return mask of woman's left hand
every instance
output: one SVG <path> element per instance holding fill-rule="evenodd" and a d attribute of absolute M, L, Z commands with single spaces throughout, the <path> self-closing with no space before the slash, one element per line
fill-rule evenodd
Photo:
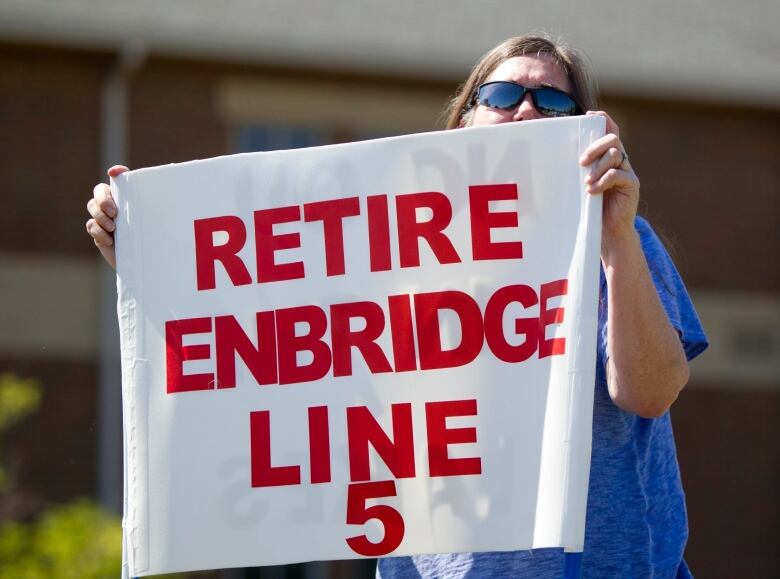
<path fill-rule="evenodd" d="M 602 111 L 589 111 L 585 114 L 603 116 L 606 120 L 606 135 L 592 143 L 582 155 L 579 162 L 583 166 L 590 166 L 590 171 L 585 181 L 589 194 L 604 193 L 603 205 L 602 242 L 602 251 L 608 250 L 612 244 L 617 243 L 628 234 L 634 234 L 634 220 L 638 207 L 640 183 L 630 164 L 623 145 L 619 137 L 619 127 L 609 115 Z"/>

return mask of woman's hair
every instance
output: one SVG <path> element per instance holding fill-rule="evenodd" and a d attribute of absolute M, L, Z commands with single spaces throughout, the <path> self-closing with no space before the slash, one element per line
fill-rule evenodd
<path fill-rule="evenodd" d="M 484 82 L 500 64 L 512 57 L 548 55 L 561 67 L 569 79 L 572 87 L 572 96 L 584 111 L 597 109 L 597 88 L 594 76 L 582 55 L 574 49 L 562 42 L 556 42 L 544 36 L 526 35 L 508 39 L 497 46 L 481 58 L 449 104 L 443 113 L 447 116 L 446 130 L 469 125 L 473 114 L 474 95 L 478 86 Z"/>

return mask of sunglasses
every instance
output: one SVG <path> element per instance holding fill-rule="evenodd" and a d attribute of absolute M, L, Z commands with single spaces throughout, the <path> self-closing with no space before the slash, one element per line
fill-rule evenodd
<path fill-rule="evenodd" d="M 485 83 L 479 86 L 476 93 L 476 104 L 504 110 L 511 110 L 519 105 L 527 93 L 531 94 L 532 101 L 538 112 L 547 117 L 560 117 L 578 115 L 584 113 L 572 96 L 558 89 L 550 87 L 538 87 L 532 88 L 508 81 L 494 81 Z"/>

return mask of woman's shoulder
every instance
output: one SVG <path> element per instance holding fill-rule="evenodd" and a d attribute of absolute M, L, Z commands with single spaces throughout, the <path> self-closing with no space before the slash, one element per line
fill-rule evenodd
<path fill-rule="evenodd" d="M 634 226 L 639 236 L 642 248 L 649 263 L 660 262 L 671 264 L 672 262 L 667 249 L 662 241 L 647 219 L 640 216 L 635 216 Z"/>
<path fill-rule="evenodd" d="M 644 217 L 637 215 L 634 220 L 634 226 L 636 231 L 640 234 L 640 238 L 647 236 L 657 237 L 656 233 L 648 220 Z"/>
<path fill-rule="evenodd" d="M 642 247 L 656 290 L 664 308 L 672 324 L 679 332 L 689 361 L 706 348 L 708 343 L 700 322 L 684 283 L 662 240 L 656 233 L 647 219 L 637 216 L 635 220 L 635 228 L 639 234 Z"/>

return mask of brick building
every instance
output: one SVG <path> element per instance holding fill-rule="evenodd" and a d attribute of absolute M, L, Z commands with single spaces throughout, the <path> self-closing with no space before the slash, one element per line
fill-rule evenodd
<path fill-rule="evenodd" d="M 489 6 L 473 2 L 281 1 L 166 2 L 3 0 L 0 11 L 0 370 L 40 379 L 45 389 L 41 411 L 14 435 L 8 452 L 21 487 L 20 511 L 80 495 L 92 495 L 115 507 L 121 499 L 121 424 L 113 279 L 84 232 L 85 203 L 107 166 L 117 162 L 143 167 L 243 151 L 306 146 L 435 129 L 442 106 L 480 54 L 507 36 L 538 28 L 561 34 L 592 57 L 601 84 L 604 109 L 615 117 L 642 184 L 642 211 L 664 236 L 693 296 L 713 345 L 694 365 L 691 382 L 672 409 L 692 532 L 686 556 L 693 570 L 706 577 L 776 577 L 780 363 L 779 192 L 780 60 L 774 27 L 780 19 L 778 3 L 761 0 L 736 5 L 720 0 L 698 9 L 691 3 L 667 2 L 629 4 L 598 0 L 581 7 L 498 0 Z M 251 572 L 243 576 L 345 576 L 362 570 L 344 563 Z"/>

